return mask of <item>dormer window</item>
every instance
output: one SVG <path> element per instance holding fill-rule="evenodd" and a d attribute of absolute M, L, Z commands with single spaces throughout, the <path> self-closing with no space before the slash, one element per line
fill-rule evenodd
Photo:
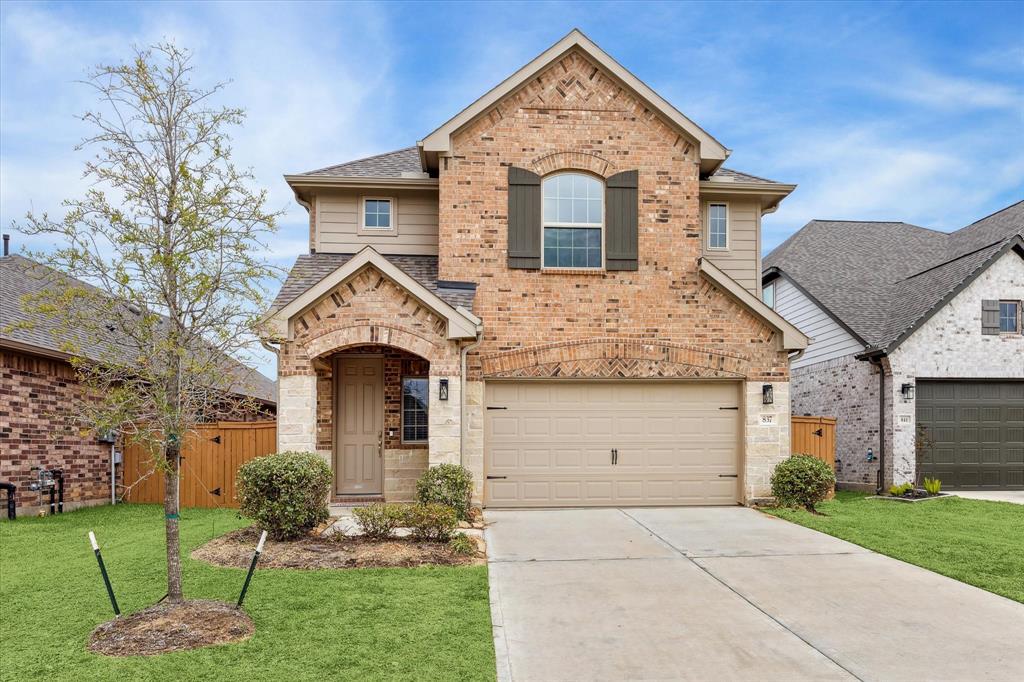
<path fill-rule="evenodd" d="M 545 178 L 542 183 L 543 189 L 543 268 L 568 268 L 599 269 L 603 267 L 604 185 L 598 178 L 580 173 L 562 173 Z"/>
<path fill-rule="evenodd" d="M 390 198 L 374 198 L 366 197 L 363 201 L 362 227 L 366 230 L 381 230 L 388 231 L 394 229 L 394 221 L 393 200 Z"/>

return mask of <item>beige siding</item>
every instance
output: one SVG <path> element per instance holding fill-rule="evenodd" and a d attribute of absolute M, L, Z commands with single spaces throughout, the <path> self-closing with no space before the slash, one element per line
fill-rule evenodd
<path fill-rule="evenodd" d="M 316 225 L 314 244 L 318 253 L 354 253 L 369 244 L 383 254 L 438 255 L 438 196 L 436 191 L 424 190 L 393 190 L 341 190 L 320 193 L 316 197 Z M 397 232 L 360 233 L 360 215 L 363 197 L 395 199 Z"/>
<path fill-rule="evenodd" d="M 802 357 L 791 363 L 791 368 L 795 369 L 861 352 L 865 347 L 787 279 L 782 277 L 775 280 L 775 310 L 812 340 Z"/>
<path fill-rule="evenodd" d="M 711 262 L 754 295 L 760 298 L 760 204 L 756 201 L 751 201 L 702 197 L 701 216 L 701 228 L 703 248 L 703 255 Z M 726 203 L 728 207 L 728 247 L 725 251 L 708 249 L 707 208 L 708 203 Z"/>

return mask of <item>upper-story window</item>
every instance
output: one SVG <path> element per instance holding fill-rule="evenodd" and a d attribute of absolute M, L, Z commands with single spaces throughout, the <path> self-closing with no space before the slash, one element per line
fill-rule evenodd
<path fill-rule="evenodd" d="M 773 309 L 775 308 L 775 282 L 771 282 L 764 285 L 762 291 L 762 300 L 767 306 Z"/>
<path fill-rule="evenodd" d="M 366 197 L 363 201 L 362 227 L 366 230 L 392 230 L 394 226 L 394 219 L 393 200 L 389 198 L 372 198 Z"/>
<path fill-rule="evenodd" d="M 602 182 L 591 176 L 578 173 L 563 173 L 543 179 L 543 266 L 550 268 L 599 268 L 603 267 L 602 250 L 604 219 L 604 187 Z"/>
<path fill-rule="evenodd" d="M 728 205 L 724 203 L 712 203 L 708 205 L 708 249 L 728 249 Z"/>
<path fill-rule="evenodd" d="M 1020 304 L 1016 301 L 1000 301 L 999 306 L 999 328 L 1001 333 L 1016 333 L 1019 328 L 1018 321 Z"/>

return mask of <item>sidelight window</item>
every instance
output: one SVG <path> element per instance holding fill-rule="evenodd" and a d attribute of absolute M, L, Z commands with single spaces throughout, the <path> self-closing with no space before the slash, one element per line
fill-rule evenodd
<path fill-rule="evenodd" d="M 428 441 L 428 378 L 402 378 L 402 441 L 406 443 L 421 443 Z"/>

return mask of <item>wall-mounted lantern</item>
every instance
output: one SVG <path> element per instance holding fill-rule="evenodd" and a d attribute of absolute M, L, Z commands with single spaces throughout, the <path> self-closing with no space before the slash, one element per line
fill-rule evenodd
<path fill-rule="evenodd" d="M 915 388 L 913 384 L 905 383 L 901 385 L 901 392 L 903 399 L 908 401 L 914 399 L 915 393 Z"/>
<path fill-rule="evenodd" d="M 449 380 L 445 378 L 439 379 L 439 400 L 444 401 L 448 401 L 449 391 Z"/>
<path fill-rule="evenodd" d="M 773 404 L 774 400 L 773 393 L 773 386 L 770 384 L 763 384 L 762 389 L 762 401 L 764 405 L 769 405 Z"/>

